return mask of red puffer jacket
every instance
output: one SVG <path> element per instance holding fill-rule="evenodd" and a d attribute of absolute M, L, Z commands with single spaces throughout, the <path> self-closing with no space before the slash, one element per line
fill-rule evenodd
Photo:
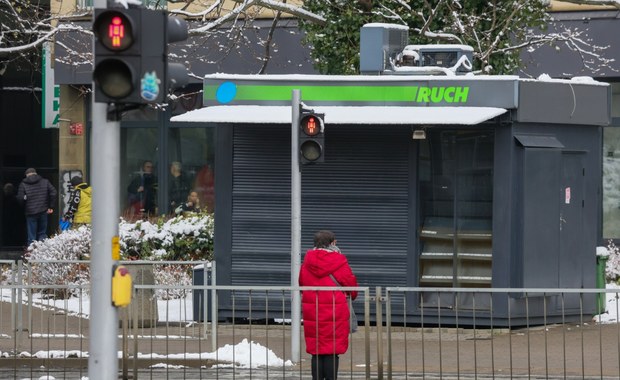
<path fill-rule="evenodd" d="M 307 353 L 312 355 L 325 354 L 343 354 L 348 350 L 349 324 L 349 311 L 345 293 L 341 291 L 302 291 L 302 310 L 304 333 Z M 337 286 L 329 275 L 333 275 L 341 286 L 357 287 L 357 280 L 351 269 L 345 256 L 339 252 L 320 249 L 315 249 L 307 252 L 299 274 L 299 286 L 322 286 L 333 287 Z M 357 292 L 351 292 L 352 299 L 357 298 Z"/>

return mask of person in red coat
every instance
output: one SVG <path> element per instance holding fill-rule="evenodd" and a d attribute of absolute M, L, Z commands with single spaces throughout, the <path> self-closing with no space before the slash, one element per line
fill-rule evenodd
<path fill-rule="evenodd" d="M 348 350 L 350 329 L 349 322 L 350 316 L 347 295 L 353 299 L 357 298 L 357 292 L 329 291 L 302 291 L 302 312 L 306 352 L 312 355 L 311 367 L 313 380 L 337 380 L 339 356 Z M 328 287 L 357 287 L 357 280 L 351 269 L 345 256 L 336 245 L 336 241 L 334 233 L 330 231 L 317 231 L 314 236 L 314 248 L 307 251 L 299 275 L 299 285 L 311 287 L 323 286 Z"/>

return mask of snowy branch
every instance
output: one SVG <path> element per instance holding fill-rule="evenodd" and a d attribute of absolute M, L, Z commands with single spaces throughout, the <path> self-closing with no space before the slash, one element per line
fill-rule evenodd
<path fill-rule="evenodd" d="M 217 1 L 213 3 L 213 4 L 202 11 L 197 13 L 188 12 L 182 9 L 178 9 L 172 10 L 169 11 L 170 14 L 178 15 L 182 15 L 193 18 L 200 18 L 204 20 L 206 16 L 210 14 L 215 10 L 221 5 L 221 1 Z"/>
<path fill-rule="evenodd" d="M 12 47 L 0 47 L 0 55 L 5 54 L 18 52 L 34 48 L 47 41 L 51 41 L 53 36 L 60 31 L 70 30 L 74 30 L 88 33 L 92 34 L 92 31 L 88 30 L 76 25 L 66 24 L 62 24 L 57 27 L 53 28 L 34 41 L 30 43 Z"/>
<path fill-rule="evenodd" d="M 276 11 L 280 11 L 289 14 L 298 18 L 312 22 L 320 25 L 324 25 L 327 22 L 326 19 L 318 15 L 308 11 L 301 7 L 277 1 L 271 0 L 258 0 L 254 1 L 250 1 L 255 5 L 264 7 Z M 246 3 L 248 0 L 232 0 L 238 3 Z"/>

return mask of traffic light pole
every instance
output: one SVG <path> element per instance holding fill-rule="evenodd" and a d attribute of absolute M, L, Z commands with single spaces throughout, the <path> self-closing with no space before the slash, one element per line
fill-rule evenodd
<path fill-rule="evenodd" d="M 118 313 L 112 302 L 112 274 L 115 261 L 112 255 L 112 238 L 117 236 L 120 213 L 120 138 L 120 121 L 107 121 L 108 105 L 104 103 L 95 103 L 93 94 L 92 111 L 91 155 L 91 185 L 93 189 L 92 200 L 92 234 L 90 275 L 91 279 L 91 290 L 88 377 L 92 380 L 106 380 L 118 378 Z M 94 0 L 93 4 L 94 8 L 107 8 L 107 0 Z"/>
<path fill-rule="evenodd" d="M 301 90 L 292 90 L 292 115 L 291 138 L 291 286 L 294 287 L 298 286 L 298 277 L 301 264 L 301 172 L 299 162 L 298 142 L 299 134 L 299 121 L 301 97 Z M 292 292 L 291 309 L 291 350 L 292 362 L 300 363 L 300 349 L 301 303 L 299 290 Z"/>

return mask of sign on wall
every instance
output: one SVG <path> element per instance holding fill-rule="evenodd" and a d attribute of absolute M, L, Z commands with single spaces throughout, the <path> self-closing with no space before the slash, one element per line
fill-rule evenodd
<path fill-rule="evenodd" d="M 54 71 L 51 65 L 51 43 L 47 42 L 43 44 L 42 95 L 42 128 L 59 128 L 60 111 L 60 86 L 54 84 Z"/>

